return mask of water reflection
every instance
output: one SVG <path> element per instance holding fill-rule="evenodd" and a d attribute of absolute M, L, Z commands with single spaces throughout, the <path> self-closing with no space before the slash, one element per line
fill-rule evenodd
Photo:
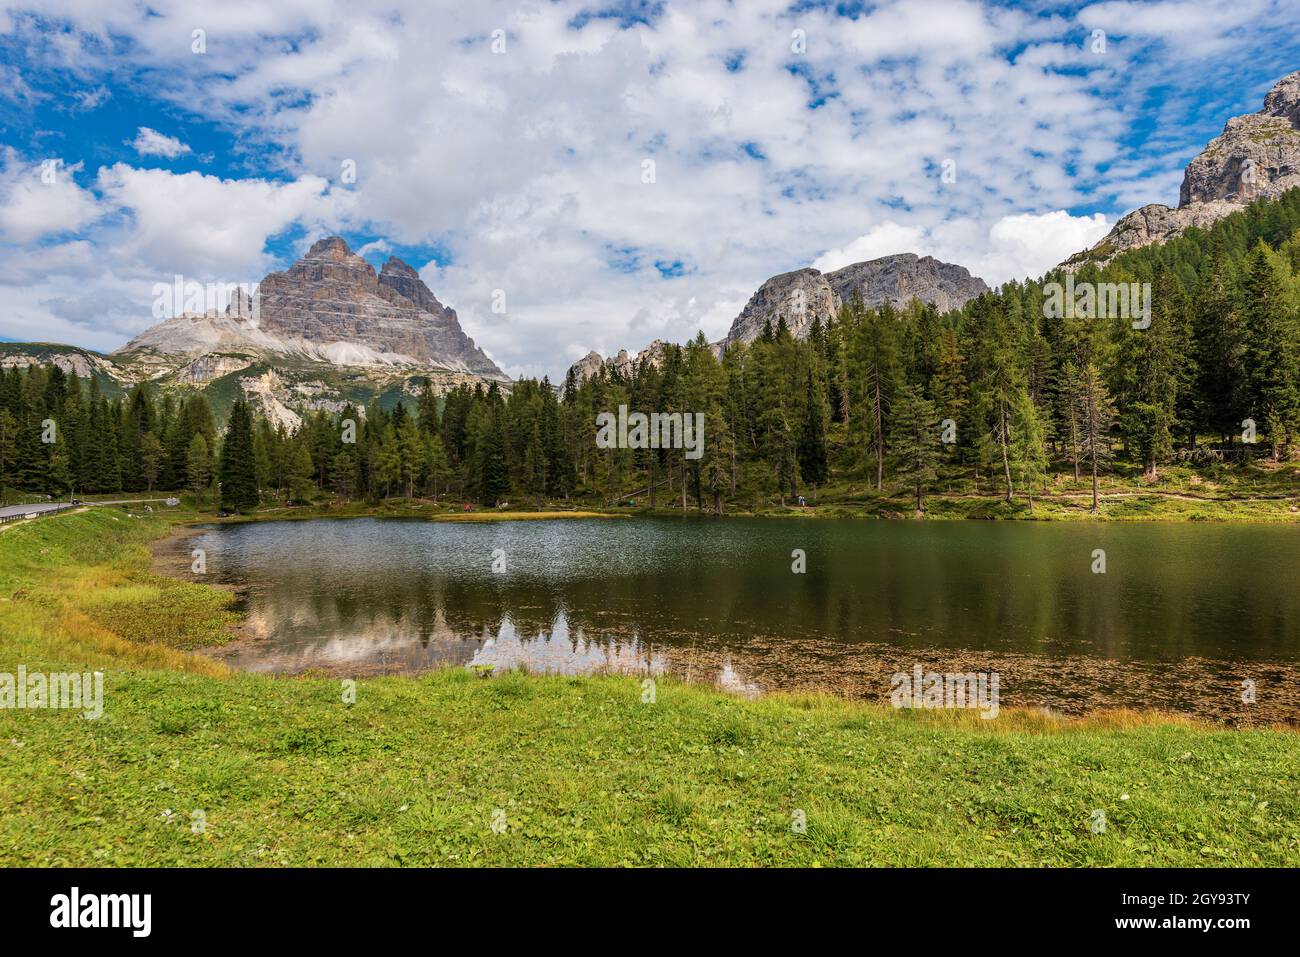
<path fill-rule="evenodd" d="M 1244 663 L 1288 669 L 1300 658 L 1300 593 L 1290 581 L 1300 562 L 1300 534 L 1286 527 L 745 520 L 546 521 L 470 525 L 360 519 L 223 526 L 206 530 L 195 544 L 207 551 L 209 572 L 240 589 L 246 636 L 226 652 L 238 668 L 293 673 L 314 669 L 343 673 L 416 672 L 450 664 L 574 674 L 602 671 L 680 675 L 751 695 L 770 688 L 830 687 L 853 694 L 875 694 L 896 665 L 907 671 L 916 660 L 990 663 L 1021 675 L 1018 691 L 1068 709 L 1098 700 L 1139 705 L 1191 699 L 1207 681 L 1234 681 Z M 1097 546 L 1107 549 L 1107 575 L 1091 574 L 1091 554 Z M 797 547 L 808 554 L 808 573 L 792 574 L 789 555 Z M 491 572 L 496 548 L 506 554 L 505 574 Z"/>

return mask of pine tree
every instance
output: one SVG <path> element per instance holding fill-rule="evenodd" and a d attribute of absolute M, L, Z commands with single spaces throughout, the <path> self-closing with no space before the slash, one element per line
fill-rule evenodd
<path fill-rule="evenodd" d="M 256 484 L 252 434 L 251 413 L 245 401 L 241 398 L 234 403 L 228 421 L 222 446 L 219 473 L 221 488 L 221 506 L 224 511 L 244 512 L 255 508 L 258 503 L 258 492 Z"/>
<path fill-rule="evenodd" d="M 502 411 L 492 409 L 488 414 L 487 424 L 477 450 L 477 481 L 480 503 L 493 507 L 503 501 L 508 494 L 510 485 L 508 464 L 506 454 L 506 440 Z"/>
<path fill-rule="evenodd" d="M 818 486 L 826 481 L 829 476 L 827 437 L 827 429 L 829 414 L 826 393 L 819 385 L 812 364 L 807 372 L 807 387 L 805 399 L 805 416 L 799 443 L 798 454 L 800 472 L 804 481 L 812 486 L 814 504 L 817 499 Z"/>
<path fill-rule="evenodd" d="M 1261 242 L 1251 254 L 1242 290 L 1244 298 L 1242 309 L 1247 338 L 1246 394 L 1249 413 L 1259 424 L 1259 431 L 1268 437 L 1272 457 L 1276 462 L 1283 448 L 1289 445 L 1300 418 L 1300 336 L 1297 332 L 1293 306 L 1286 295 L 1280 265 L 1275 254 Z"/>
<path fill-rule="evenodd" d="M 433 498 L 436 504 L 440 489 L 445 489 L 453 473 L 442 441 L 436 436 L 431 436 L 426 439 L 424 473 L 431 488 Z"/>
<path fill-rule="evenodd" d="M 420 480 L 425 462 L 425 447 L 421 431 L 417 423 L 413 418 L 407 417 L 401 426 L 397 428 L 395 437 L 400 461 L 399 471 L 404 490 L 405 497 L 409 499 L 413 496 L 416 485 Z"/>
<path fill-rule="evenodd" d="M 1045 438 L 1044 420 L 1036 405 L 1026 393 L 1017 404 L 1013 416 L 1011 455 L 1014 470 L 1025 493 L 1030 515 L 1034 513 L 1034 488 L 1043 483 L 1047 473 L 1048 461 Z"/>
<path fill-rule="evenodd" d="M 54 494 L 61 495 L 70 491 L 72 483 L 72 476 L 70 459 L 67 442 L 60 440 L 54 444 L 50 452 L 47 488 Z"/>
<path fill-rule="evenodd" d="M 1196 425 L 1220 439 L 1230 441 L 1246 414 L 1247 334 L 1240 306 L 1231 262 L 1222 246 L 1217 244 L 1198 283 L 1198 305 L 1193 314 L 1196 408 Z"/>
<path fill-rule="evenodd" d="M 139 450 L 140 460 L 140 474 L 146 485 L 147 492 L 152 493 L 165 459 L 166 455 L 163 445 L 156 435 L 152 432 L 146 432 L 141 438 Z"/>
<path fill-rule="evenodd" d="M 357 479 L 358 467 L 357 456 L 350 445 L 344 445 L 335 457 L 331 471 L 331 484 L 335 492 L 344 499 L 350 499 L 355 496 L 357 489 Z"/>
<path fill-rule="evenodd" d="M 535 497 L 537 510 L 542 510 L 542 499 L 546 491 L 548 465 L 539 425 L 535 421 L 526 445 L 523 458 L 524 487 L 526 492 Z"/>
<path fill-rule="evenodd" d="M 1154 307 L 1149 328 L 1137 330 L 1124 328 L 1118 365 L 1121 381 L 1120 405 L 1126 410 L 1121 420 L 1126 443 L 1136 452 L 1142 463 L 1144 475 L 1154 479 L 1159 464 L 1172 454 L 1181 379 L 1178 371 L 1188 360 L 1181 354 L 1176 335 L 1175 320 L 1172 314 L 1174 292 L 1163 283 L 1156 290 Z"/>
<path fill-rule="evenodd" d="M 0 502 L 4 501 L 4 494 L 13 477 L 12 473 L 17 447 L 17 421 L 12 412 L 6 408 L 0 408 Z"/>
<path fill-rule="evenodd" d="M 901 372 L 898 361 L 897 329 L 893 310 L 887 304 L 879 311 L 867 311 L 851 332 L 849 360 L 853 409 L 858 418 L 854 431 L 868 439 L 873 447 L 876 466 L 876 489 L 883 490 L 885 453 L 890 424 L 891 407 L 898 387 Z"/>
<path fill-rule="evenodd" d="M 951 419 L 956 426 L 958 435 L 967 432 L 966 409 L 969 404 L 968 388 L 963 369 L 964 364 L 956 332 L 953 328 L 946 328 L 940 335 L 939 355 L 936 369 L 930 381 L 931 394 L 941 418 Z M 959 446 L 954 442 L 950 446 L 955 449 Z"/>
<path fill-rule="evenodd" d="M 917 513 L 924 512 L 923 497 L 924 489 L 935 480 L 940 456 L 940 442 L 939 423 L 934 404 L 923 397 L 915 385 L 906 385 L 899 391 L 891 425 L 891 444 L 896 457 L 899 476 L 914 488 Z"/>
<path fill-rule="evenodd" d="M 201 506 L 203 493 L 210 483 L 212 470 L 211 454 L 206 440 L 202 432 L 195 432 L 187 450 L 185 472 L 187 485 L 194 493 Z"/>
<path fill-rule="evenodd" d="M 1081 452 L 1090 463 L 1092 490 L 1092 513 L 1099 512 L 1098 476 L 1100 468 L 1111 459 L 1110 432 L 1114 417 L 1113 403 L 1102 377 L 1096 366 L 1090 362 L 1080 370 L 1075 390 L 1076 414 L 1079 424 Z"/>
<path fill-rule="evenodd" d="M 309 503 L 316 487 L 316 469 L 308 442 L 301 438 L 293 443 L 288 462 L 288 484 L 290 501 L 305 503 Z"/>

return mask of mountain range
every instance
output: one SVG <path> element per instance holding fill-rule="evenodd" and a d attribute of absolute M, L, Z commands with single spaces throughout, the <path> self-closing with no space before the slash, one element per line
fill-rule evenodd
<path fill-rule="evenodd" d="M 774 330 L 782 319 L 796 339 L 805 336 L 816 318 L 825 325 L 845 303 L 860 295 L 863 304 L 872 308 L 888 302 L 900 308 L 913 299 L 934 305 L 941 313 L 958 308 L 989 289 L 987 284 L 964 267 L 905 252 L 851 264 L 827 274 L 808 267 L 774 276 L 762 283 L 732 323 L 726 337 L 711 345 L 718 354 L 733 342 L 754 342 L 769 323 Z M 630 369 L 643 360 L 657 364 L 663 354 L 664 343 L 658 339 L 635 357 L 623 350 L 609 360 L 592 351 L 571 367 L 579 381 L 601 369 Z"/>
<path fill-rule="evenodd" d="M 1063 266 L 1069 270 L 1092 262 L 1101 266 L 1123 252 L 1167 240 L 1192 227 L 1203 228 L 1259 199 L 1272 199 L 1300 185 L 1300 70 L 1283 77 L 1269 91 L 1260 112 L 1229 118 L 1222 133 L 1186 166 L 1177 209 L 1160 204 L 1148 204 L 1122 217 L 1106 237 L 1090 249 L 1071 257 Z"/>
<path fill-rule="evenodd" d="M 1177 208 L 1151 203 L 1122 217 L 1103 240 L 1067 260 L 1060 266 L 1070 272 L 1087 264 L 1105 265 L 1124 251 L 1169 240 L 1191 227 L 1205 227 L 1257 200 L 1274 198 L 1300 184 L 1300 74 L 1299 70 L 1280 79 L 1266 95 L 1262 111 L 1229 119 L 1223 132 L 1186 166 Z M 774 326 L 782 316 L 795 337 L 805 335 L 815 315 L 824 321 L 857 291 L 869 308 L 889 302 L 899 307 L 914 297 L 941 310 L 957 309 L 989 288 L 963 267 L 911 254 L 901 254 L 853 264 L 824 275 L 812 267 L 783 273 L 764 281 L 732 324 L 727 336 L 712 345 L 717 352 L 733 341 L 753 342 L 768 321 Z M 571 367 L 580 380 L 601 370 L 630 370 L 643 360 L 658 364 L 665 344 L 658 340 L 634 356 L 624 350 L 607 359 L 592 351 Z"/>
<path fill-rule="evenodd" d="M 462 331 L 455 311 L 441 303 L 412 266 L 391 256 L 378 272 L 336 235 L 319 241 L 287 270 L 264 277 L 253 300 L 236 296 L 225 308 L 180 314 L 151 327 L 110 355 L 53 343 L 0 344 L 0 368 L 48 361 L 114 392 L 148 380 L 163 390 L 197 388 L 207 392 L 219 416 L 242 394 L 274 421 L 292 428 L 306 411 L 364 404 L 374 398 L 387 405 L 417 393 L 428 382 L 441 393 L 461 383 L 510 383 L 510 378 Z M 1122 217 L 1102 241 L 1061 264 L 1065 270 L 1106 263 L 1127 250 L 1165 241 L 1192 227 L 1204 227 L 1256 200 L 1275 197 L 1300 184 L 1300 70 L 1281 78 L 1266 95 L 1262 111 L 1229 119 L 1223 131 L 1185 168 L 1178 208 L 1151 203 Z M 731 342 L 752 342 L 769 323 L 774 328 L 783 320 L 794 336 L 803 337 L 817 318 L 824 323 L 855 296 L 870 307 L 919 299 L 943 311 L 958 309 L 990 287 L 961 266 L 906 252 L 848 265 L 828 273 L 805 267 L 773 276 L 759 286 L 713 349 L 719 353 Z M 579 380 L 605 369 L 629 371 L 640 361 L 661 362 L 666 345 L 658 339 L 634 356 L 623 349 L 608 359 L 593 351 L 570 367 Z"/>
<path fill-rule="evenodd" d="M 363 405 L 374 397 L 390 403 L 403 394 L 414 395 L 428 381 L 440 392 L 464 382 L 512 381 L 462 330 L 454 310 L 442 304 L 410 265 L 392 256 L 378 273 L 339 236 L 322 239 L 286 271 L 268 274 L 251 297 L 237 293 L 224 308 L 181 314 L 151 327 L 108 356 L 71 347 L 0 344 L 0 367 L 50 361 L 83 377 L 94 377 L 110 388 L 127 388 L 139 381 L 150 381 L 162 388 L 200 388 L 208 392 L 220 414 L 241 393 L 274 421 L 293 428 L 307 409 L 339 410 L 348 402 Z"/>

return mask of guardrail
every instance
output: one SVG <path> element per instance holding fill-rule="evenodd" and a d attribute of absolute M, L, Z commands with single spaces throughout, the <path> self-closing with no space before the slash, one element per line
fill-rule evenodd
<path fill-rule="evenodd" d="M 154 503 L 162 503 L 170 508 L 180 504 L 180 500 L 175 495 L 164 498 L 128 499 L 93 501 L 82 500 L 75 503 L 64 502 L 54 503 L 22 503 L 28 505 L 40 505 L 51 506 L 34 511 L 0 516 L 0 524 L 48 515 L 55 514 L 68 509 L 75 508 L 105 506 L 120 506 L 126 508 L 133 505 L 150 505 Z"/>
<path fill-rule="evenodd" d="M 59 503 L 56 507 L 41 509 L 37 511 L 0 516 L 0 524 L 40 517 L 40 516 L 57 514 L 64 510 L 80 506 L 69 503 Z"/>

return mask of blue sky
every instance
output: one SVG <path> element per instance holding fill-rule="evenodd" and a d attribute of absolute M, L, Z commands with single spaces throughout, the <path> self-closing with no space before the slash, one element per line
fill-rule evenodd
<path fill-rule="evenodd" d="M 377 265 L 393 253 L 413 264 L 479 343 L 512 374 L 557 374 L 587 350 L 639 349 L 654 338 L 720 337 L 758 284 L 774 273 L 912 250 L 963 264 L 992 283 L 1039 272 L 1103 235 L 1118 215 L 1147 202 L 1176 203 L 1182 167 L 1234 115 L 1259 109 L 1267 88 L 1300 65 L 1294 10 L 1272 0 L 1171 0 L 1059 4 L 930 0 L 882 3 L 483 3 L 139 4 L 125 0 L 44 0 L 38 5 L 0 3 L 0 283 L 5 286 L 0 338 L 58 340 L 110 351 L 152 323 L 152 286 L 178 274 L 204 282 L 254 282 L 335 231 Z M 491 311 L 496 292 L 505 293 L 506 313 Z"/>

